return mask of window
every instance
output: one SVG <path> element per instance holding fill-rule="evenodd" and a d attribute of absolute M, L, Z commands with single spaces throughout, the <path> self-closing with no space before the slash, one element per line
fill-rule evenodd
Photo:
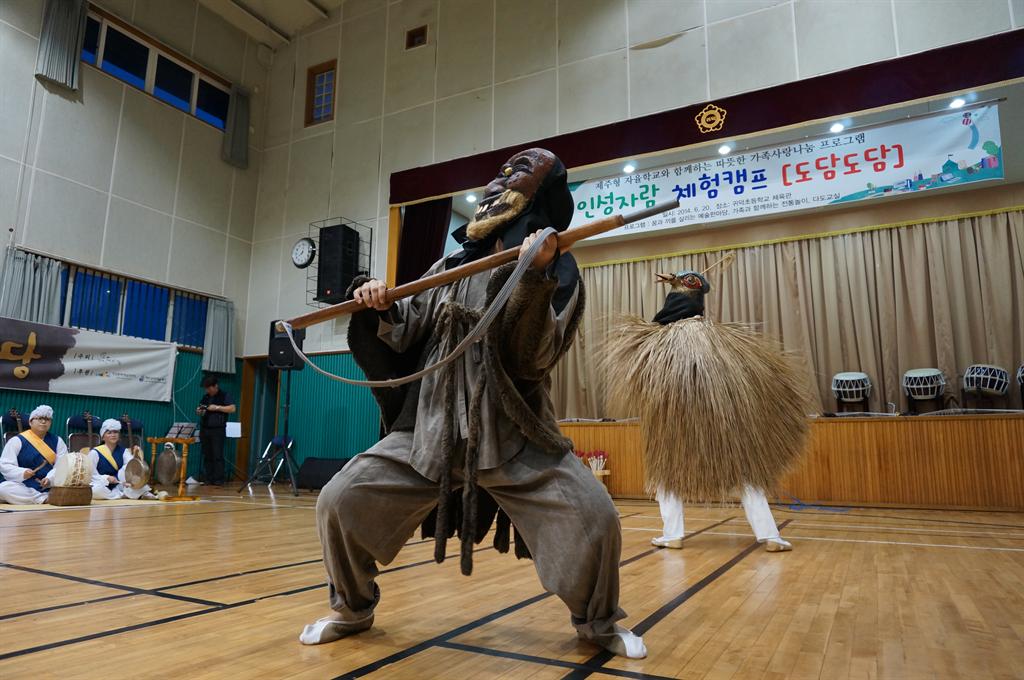
<path fill-rule="evenodd" d="M 194 76 L 193 72 L 162 55 L 158 55 L 154 87 L 153 92 L 154 96 L 186 112 L 191 112 L 191 105 L 193 81 Z"/>
<path fill-rule="evenodd" d="M 422 46 L 427 44 L 427 26 L 425 25 L 407 31 L 406 38 L 406 50 Z"/>
<path fill-rule="evenodd" d="M 121 280 L 107 274 L 76 268 L 73 277 L 73 291 L 70 310 L 70 325 L 81 328 L 114 333 L 118 332 L 121 300 Z"/>
<path fill-rule="evenodd" d="M 126 285 L 125 306 L 122 333 L 124 335 L 162 341 L 166 339 L 166 334 L 169 298 L 170 293 L 169 289 L 139 281 L 127 280 Z"/>
<path fill-rule="evenodd" d="M 208 303 L 206 299 L 196 295 L 185 293 L 176 293 L 174 297 L 174 306 L 171 335 L 170 340 L 179 344 L 197 347 L 204 346 L 207 308 Z"/>
<path fill-rule="evenodd" d="M 96 19 L 92 17 L 87 17 L 85 38 L 83 45 L 82 60 L 91 65 L 95 65 L 98 52 L 100 29 L 100 22 Z"/>
<path fill-rule="evenodd" d="M 121 20 L 94 6 L 90 6 L 81 58 L 83 62 L 90 64 L 180 110 L 188 113 L 221 130 L 225 130 L 230 99 L 230 83 L 135 29 Z"/>
<path fill-rule="evenodd" d="M 333 120 L 334 116 L 334 104 L 336 60 L 332 60 L 309 68 L 307 72 L 306 105 L 305 126 L 309 126 Z"/>
<path fill-rule="evenodd" d="M 223 130 L 226 124 L 229 101 L 229 95 L 223 90 L 216 87 L 205 80 L 200 80 L 198 88 L 195 116 L 218 128 Z"/>
<path fill-rule="evenodd" d="M 63 325 L 153 340 L 172 342 L 201 350 L 204 344 L 208 298 L 203 296 L 70 264 L 61 269 L 61 304 Z"/>
<path fill-rule="evenodd" d="M 101 65 L 102 70 L 140 89 L 145 89 L 147 69 L 150 49 L 145 45 L 108 26 L 106 33 Z"/>

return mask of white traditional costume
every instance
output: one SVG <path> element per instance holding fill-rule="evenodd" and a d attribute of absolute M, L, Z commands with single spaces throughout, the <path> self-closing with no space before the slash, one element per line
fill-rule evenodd
<path fill-rule="evenodd" d="M 67 454 L 67 448 L 63 440 L 48 431 L 42 438 L 28 429 L 7 441 L 0 456 L 0 472 L 4 481 L 0 483 L 0 502 L 22 505 L 46 503 L 49 493 L 49 486 L 44 487 L 41 483 L 44 478 L 52 483 L 54 475 L 54 466 L 59 456 Z M 29 423 L 38 418 L 53 419 L 53 409 L 46 405 L 40 405 L 30 413 Z M 34 472 L 29 478 L 24 477 L 27 471 Z"/>
<path fill-rule="evenodd" d="M 93 498 L 97 500 L 113 500 L 122 498 L 137 499 L 151 499 L 156 498 L 147 484 L 136 490 L 126 485 L 125 471 L 126 465 L 133 457 L 132 452 L 119 444 L 112 450 L 104 442 L 99 445 L 92 449 L 89 454 L 92 471 L 92 482 Z M 101 439 L 109 431 L 121 432 L 121 423 L 115 419 L 106 419 L 99 430 Z M 116 477 L 117 483 L 110 482 L 109 477 Z"/>

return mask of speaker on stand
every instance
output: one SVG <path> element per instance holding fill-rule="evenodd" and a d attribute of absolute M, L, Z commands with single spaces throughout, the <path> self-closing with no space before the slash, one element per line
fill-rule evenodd
<path fill-rule="evenodd" d="M 284 406 L 284 416 L 283 435 L 275 435 L 247 481 L 239 488 L 238 493 L 247 487 L 265 471 L 271 472 L 270 484 L 272 484 L 282 464 L 287 469 L 293 490 L 293 495 L 299 496 L 296 475 L 296 469 L 290 453 L 292 440 L 289 436 L 289 419 L 292 371 L 303 369 L 305 364 L 295 351 L 287 334 L 277 329 L 277 321 L 271 321 L 268 351 L 268 368 L 287 372 Z M 301 351 L 306 329 L 293 329 L 292 333 L 297 346 Z M 280 455 L 281 463 L 275 468 L 274 464 Z"/>

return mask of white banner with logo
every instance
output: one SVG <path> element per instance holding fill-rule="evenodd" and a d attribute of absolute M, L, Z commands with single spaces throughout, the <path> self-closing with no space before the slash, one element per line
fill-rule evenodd
<path fill-rule="evenodd" d="M 0 317 L 0 388 L 157 401 L 171 401 L 176 351 L 175 344 L 137 339 L 123 336 L 29 322 Z"/>
<path fill-rule="evenodd" d="M 677 197 L 681 205 L 679 209 L 599 235 L 595 239 L 813 208 L 823 205 L 875 199 L 1004 178 L 998 107 L 990 104 L 967 110 L 935 115 L 877 127 L 809 139 L 798 143 L 731 154 L 709 160 L 689 162 L 569 185 L 576 205 L 572 227 L 616 213 L 627 214 Z"/>

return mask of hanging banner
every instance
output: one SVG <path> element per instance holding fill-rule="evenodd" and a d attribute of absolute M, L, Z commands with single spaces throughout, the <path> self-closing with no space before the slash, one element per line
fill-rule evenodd
<path fill-rule="evenodd" d="M 571 227 L 617 213 L 626 214 L 677 197 L 681 208 L 599 235 L 588 240 L 801 210 L 826 205 L 881 198 L 1004 178 L 997 104 L 816 138 L 792 144 L 727 155 L 710 160 L 688 162 L 615 177 L 570 184 L 576 208 Z"/>
<path fill-rule="evenodd" d="M 144 340 L 78 329 L 28 322 L 0 317 L 0 388 L 156 401 L 171 401 L 176 348 L 174 344 Z"/>

